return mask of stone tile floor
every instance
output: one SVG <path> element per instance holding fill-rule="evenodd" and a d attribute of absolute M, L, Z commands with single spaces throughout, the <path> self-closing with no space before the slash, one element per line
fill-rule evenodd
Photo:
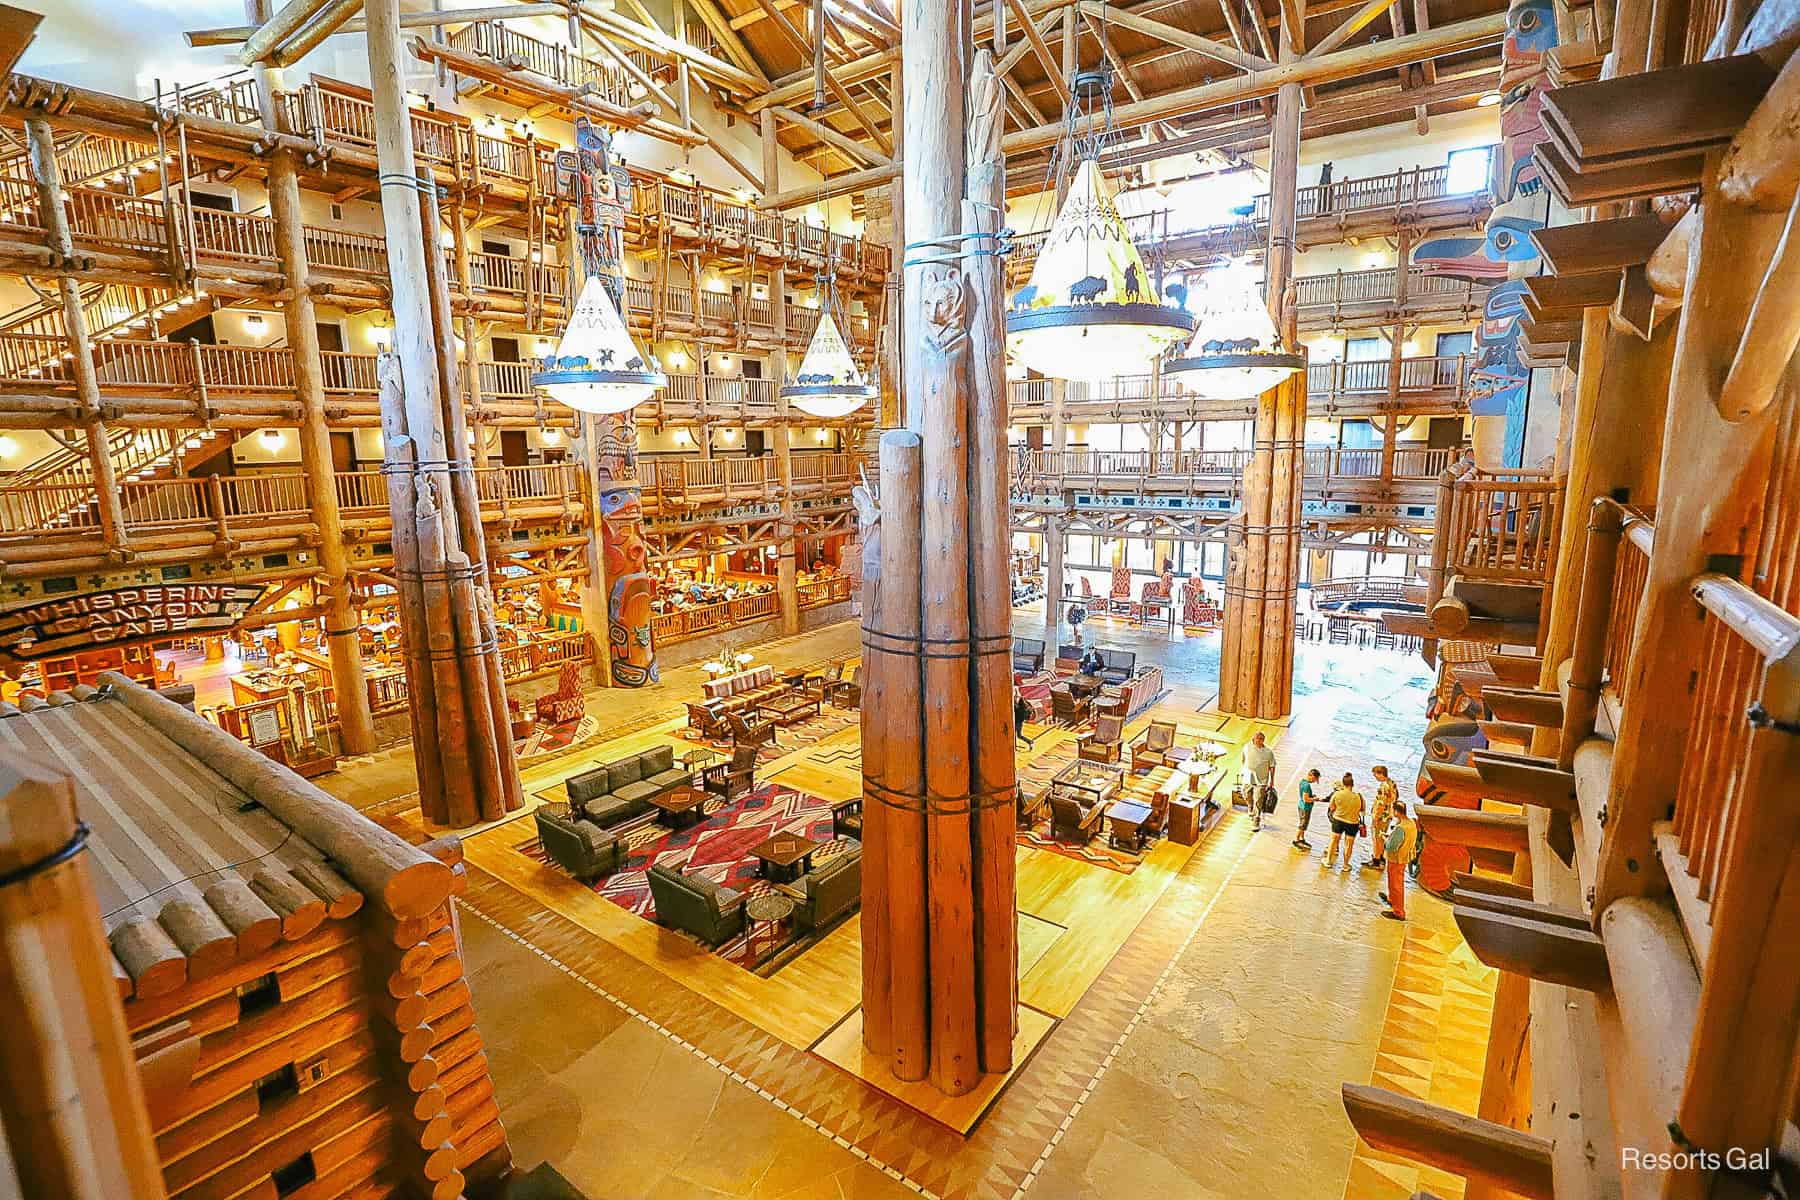
<path fill-rule="evenodd" d="M 1421 1036 L 1420 1005 L 1435 1011 L 1433 972 L 1461 948 L 1445 905 L 1413 893 L 1410 925 L 1380 920 L 1373 872 L 1325 872 L 1320 848 L 1306 855 L 1291 848 L 1293 782 L 1307 765 L 1332 773 L 1388 762 L 1406 793 L 1418 760 L 1430 674 L 1421 661 L 1391 653 L 1302 643 L 1296 658 L 1296 715 L 1280 756 L 1283 803 L 1269 831 L 1252 836 L 1246 817 L 1228 815 L 1071 1016 L 1054 1033 L 968 1140 L 917 1126 L 865 1086 L 794 1051 L 728 1030 L 731 1014 L 627 989 L 626 964 L 494 881 L 472 890 L 464 934 L 477 1010 L 518 1163 L 548 1160 L 596 1200 L 645 1197 L 854 1198 L 922 1195 L 984 1198 L 1249 1197 L 1385 1200 L 1413 1180 L 1360 1153 L 1336 1095 L 1342 1080 L 1390 1082 L 1395 1060 L 1436 1094 L 1466 1100 L 1469 1062 L 1480 1063 L 1482 976 L 1459 960 L 1455 1027 Z M 1095 621 L 1088 639 L 1162 661 L 1174 696 L 1201 705 L 1216 689 L 1218 635 L 1187 637 Z M 757 649 L 764 662 L 807 662 L 856 652 L 856 627 L 847 624 Z M 397 764 L 348 789 L 362 801 L 387 799 L 403 773 Z M 604 711 L 643 713 L 648 696 L 596 692 Z M 662 686 L 671 706 L 698 687 L 672 678 Z M 1433 1055 L 1451 1065 L 1431 1084 Z"/>

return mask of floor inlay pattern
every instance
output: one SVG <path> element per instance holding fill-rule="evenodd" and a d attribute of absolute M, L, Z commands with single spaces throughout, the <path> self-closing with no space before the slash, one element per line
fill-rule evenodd
<path fill-rule="evenodd" d="M 1131 1031 L 1168 970 L 1241 859 L 1249 835 L 1246 822 L 1224 823 L 1186 864 L 1161 902 L 1144 919 L 1070 1014 L 1034 1055 L 967 1139 L 683 987 L 476 868 L 470 868 L 466 905 L 478 915 L 704 1061 L 918 1192 L 945 1200 L 1011 1200 L 1024 1194 Z"/>
<path fill-rule="evenodd" d="M 1379 1042 L 1371 1084 L 1470 1115 L 1477 1110 L 1498 972 L 1480 963 L 1466 944 L 1454 933 L 1431 929 L 1409 922 Z M 1422 1190 L 1444 1200 L 1459 1200 L 1464 1194 L 1464 1178 L 1371 1150 L 1358 1140 L 1345 1193 L 1346 1200 L 1405 1200 Z"/>

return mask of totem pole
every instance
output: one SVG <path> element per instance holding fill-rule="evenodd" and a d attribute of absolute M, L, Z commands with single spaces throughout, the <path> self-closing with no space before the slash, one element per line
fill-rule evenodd
<path fill-rule="evenodd" d="M 649 571 L 637 476 L 637 438 L 634 418 L 628 413 L 582 416 L 582 434 L 593 487 L 597 561 L 589 564 L 605 599 L 607 682 L 614 686 L 639 687 L 658 679 L 650 624 L 655 585 Z M 622 247 L 625 196 L 629 194 L 630 175 L 611 158 L 609 133 L 586 118 L 576 119 L 576 155 L 578 276 L 569 294 L 574 295 L 585 278 L 599 276 L 620 313 L 624 311 L 624 277 Z M 627 371 L 644 366 L 639 361 L 620 364 Z"/>
<path fill-rule="evenodd" d="M 1480 237 L 1457 236 L 1430 239 L 1417 246 L 1412 260 L 1431 274 L 1480 282 L 1499 281 L 1487 295 L 1477 333 L 1477 356 L 1469 378 L 1476 466 L 1489 470 L 1522 466 L 1534 372 L 1520 361 L 1520 346 L 1527 277 L 1540 273 L 1541 259 L 1530 233 L 1550 223 L 1552 199 L 1538 171 L 1535 148 L 1545 139 L 1541 110 L 1549 83 L 1545 56 L 1559 41 L 1551 0 L 1516 0 L 1510 5 L 1502 50 L 1500 159 L 1493 174 L 1496 205 Z"/>

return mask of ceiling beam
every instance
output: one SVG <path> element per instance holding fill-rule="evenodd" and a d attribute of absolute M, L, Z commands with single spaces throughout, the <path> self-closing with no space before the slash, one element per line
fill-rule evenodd
<path fill-rule="evenodd" d="M 769 110 L 781 119 L 810 133 L 828 145 L 872 166 L 889 166 L 893 161 L 889 154 L 879 151 L 852 137 L 830 126 L 789 108 L 777 106 Z"/>
<path fill-rule="evenodd" d="M 876 144 L 883 156 L 891 161 L 893 153 L 893 145 L 881 131 L 877 124 L 846 88 L 828 72 L 824 76 L 827 87 Z"/>
<path fill-rule="evenodd" d="M 485 8 L 423 12 L 403 12 L 399 20 L 400 28 L 433 27 L 477 21 L 561 15 L 567 11 L 562 3 L 527 3 Z M 186 31 L 184 36 L 189 47 L 241 44 L 248 41 L 258 27 L 245 25 Z M 366 22 L 358 17 L 348 21 L 336 30 L 336 34 L 366 33 Z"/>
<path fill-rule="evenodd" d="M 1506 12 L 1498 12 L 1398 38 L 1333 53 L 1314 52 L 1305 57 L 1263 71 L 1176 90 L 1116 107 L 1113 112 L 1116 125 L 1122 129 L 1274 95 L 1286 83 L 1323 83 L 1391 69 L 1403 63 L 1456 53 L 1496 43 L 1505 34 Z M 1016 131 L 1002 139 L 1002 148 L 1009 156 L 1055 144 L 1061 133 L 1061 124 L 1044 123 L 1035 129 Z"/>
<path fill-rule="evenodd" d="M 1044 38 L 1038 30 L 1023 0 L 1008 0 L 1010 8 L 1021 24 L 1024 36 L 1065 104 L 1070 100 L 1069 84 L 1063 77 L 1063 72 Z"/>
<path fill-rule="evenodd" d="M 1262 57 L 1150 18 L 1137 15 L 1118 8 L 1106 7 L 1088 0 L 1080 0 L 1080 9 L 1086 17 L 1131 30 L 1231 66 L 1243 71 L 1260 71 L 1270 69 L 1274 63 Z"/>
<path fill-rule="evenodd" d="M 1394 4 L 1396 0 L 1367 0 L 1364 4 L 1347 20 L 1324 37 L 1305 57 L 1311 59 L 1329 54 L 1384 13 Z"/>

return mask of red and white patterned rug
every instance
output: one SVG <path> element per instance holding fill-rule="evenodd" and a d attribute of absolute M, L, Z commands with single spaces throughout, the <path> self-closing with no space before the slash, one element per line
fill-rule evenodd
<path fill-rule="evenodd" d="M 593 884 L 593 890 L 603 898 L 648 920 L 655 921 L 654 904 L 647 879 L 650 867 L 658 863 L 744 894 L 747 900 L 770 889 L 750 851 L 764 841 L 780 833 L 797 833 L 822 844 L 812 858 L 814 868 L 857 843 L 833 836 L 831 806 L 824 800 L 778 784 L 766 783 L 692 827 L 671 831 L 647 817 L 612 831 L 625 839 L 630 849 L 621 868 Z M 547 861 L 535 835 L 514 848 L 537 861 Z"/>

